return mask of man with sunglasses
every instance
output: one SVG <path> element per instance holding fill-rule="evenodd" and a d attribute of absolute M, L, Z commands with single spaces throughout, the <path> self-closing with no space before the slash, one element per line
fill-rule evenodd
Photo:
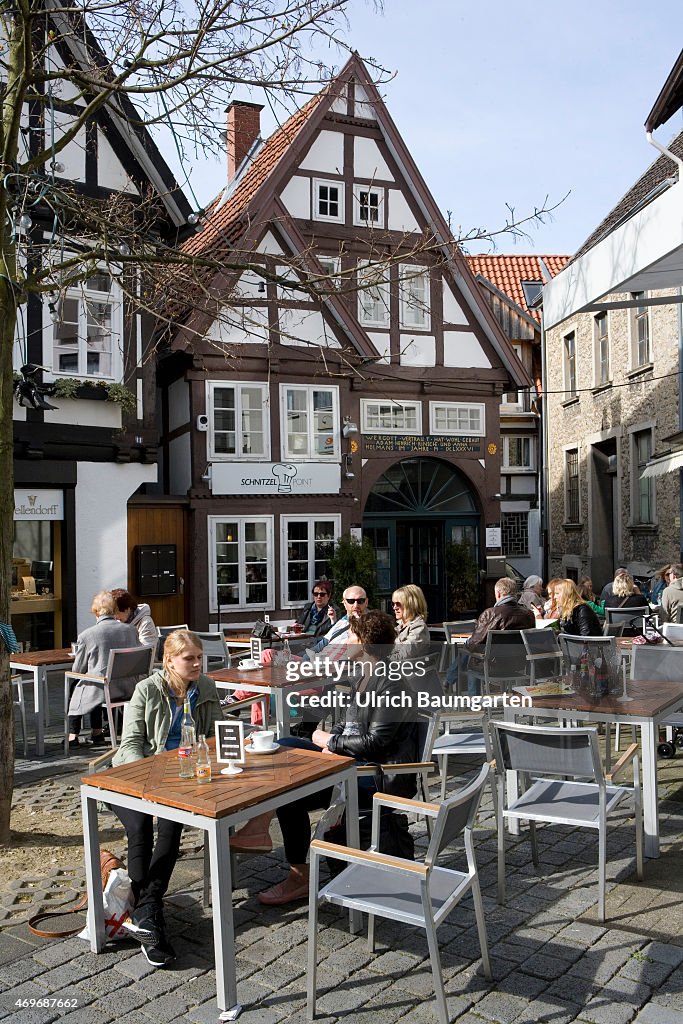
<path fill-rule="evenodd" d="M 349 616 L 356 614 L 359 615 L 367 609 L 367 596 L 365 591 L 361 586 L 351 585 L 343 592 L 343 602 L 345 615 L 337 620 L 330 628 L 325 636 L 321 638 L 315 646 L 306 652 L 306 657 L 311 659 L 330 644 L 346 644 L 348 640 L 349 628 Z"/>

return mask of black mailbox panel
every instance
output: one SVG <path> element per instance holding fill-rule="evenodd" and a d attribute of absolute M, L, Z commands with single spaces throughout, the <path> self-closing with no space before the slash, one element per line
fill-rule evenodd
<path fill-rule="evenodd" d="M 177 593 L 177 550 L 176 545 L 137 545 L 135 549 L 136 569 L 136 596 L 158 596 L 169 595 Z"/>

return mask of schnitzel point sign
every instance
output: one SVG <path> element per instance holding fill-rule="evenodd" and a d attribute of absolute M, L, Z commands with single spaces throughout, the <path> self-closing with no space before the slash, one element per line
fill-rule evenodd
<path fill-rule="evenodd" d="M 258 495 L 262 494 L 292 496 L 329 493 L 340 493 L 341 472 L 339 463 L 324 464 L 320 463 L 268 463 L 264 462 L 250 463 L 212 463 L 210 483 L 212 495 Z"/>

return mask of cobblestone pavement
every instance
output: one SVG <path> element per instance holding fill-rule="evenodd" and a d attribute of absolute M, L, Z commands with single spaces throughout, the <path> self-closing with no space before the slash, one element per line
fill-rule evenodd
<path fill-rule="evenodd" d="M 496 840 L 488 794 L 475 835 L 495 981 L 489 983 L 480 972 L 479 950 L 471 900 L 459 905 L 439 930 L 444 974 L 451 1020 L 460 1024 L 570 1024 L 683 1024 L 683 937 L 681 832 L 683 823 L 682 757 L 673 762 L 661 762 L 663 856 L 647 863 L 645 883 L 635 883 L 634 829 L 627 812 L 608 842 L 608 924 L 596 924 L 597 852 L 596 835 L 564 828 L 539 828 L 541 869 L 532 868 L 527 836 L 510 839 L 508 849 L 508 897 L 506 907 L 496 905 Z M 196 833 L 188 832 L 172 883 L 166 916 L 179 959 L 169 970 L 154 970 L 135 946 L 122 942 L 99 955 L 92 955 L 83 939 L 47 940 L 32 936 L 24 925 L 5 920 L 0 932 L 0 1018 L 20 1024 L 105 1024 L 115 1020 L 119 1024 L 213 1024 L 217 1019 L 211 914 L 201 908 L 203 862 Z M 369 954 L 363 937 L 349 935 L 347 918 L 332 908 L 321 913 L 318 1021 L 328 1024 L 338 1021 L 366 1024 L 437 1024 L 425 934 L 391 922 L 377 922 L 377 953 Z M 304 1023 L 307 907 L 263 908 L 254 894 L 284 875 L 283 855 L 278 842 L 272 854 L 239 859 L 235 895 L 238 988 L 245 1024 Z M 80 860 L 62 874 L 36 869 L 36 878 L 0 884 L 0 907 L 54 900 L 48 893 L 73 893 L 83 882 Z M 30 781 L 26 771 L 16 793 L 19 801 L 78 812 L 77 776 L 51 777 L 46 782 Z M 425 849 L 425 832 L 415 828 L 419 851 Z"/>

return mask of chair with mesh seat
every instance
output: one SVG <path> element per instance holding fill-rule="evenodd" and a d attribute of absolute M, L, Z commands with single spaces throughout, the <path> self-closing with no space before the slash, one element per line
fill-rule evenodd
<path fill-rule="evenodd" d="M 529 823 L 533 865 L 539 866 L 536 822 L 542 822 L 590 828 L 598 831 L 598 915 L 601 922 L 605 921 L 605 902 L 608 816 L 628 797 L 634 798 L 637 877 L 643 879 L 643 819 L 637 743 L 632 744 L 607 775 L 603 772 L 596 727 L 553 727 L 491 722 L 491 734 L 497 775 L 498 903 L 505 903 L 505 821 L 526 819 Z M 520 795 L 506 798 L 507 772 L 516 772 L 521 778 Z M 633 787 L 617 786 L 612 783 L 629 763 L 633 764 Z"/>
<path fill-rule="evenodd" d="M 327 903 L 368 914 L 368 945 L 371 952 L 375 950 L 375 918 L 382 917 L 426 930 L 439 1024 L 450 1024 L 442 976 L 437 929 L 463 897 L 471 890 L 484 972 L 488 979 L 492 979 L 486 929 L 473 840 L 473 828 L 482 792 L 490 771 L 489 765 L 485 764 L 476 780 L 442 804 L 408 800 L 386 794 L 376 793 L 373 800 L 372 845 L 367 852 L 315 839 L 311 844 L 308 941 L 307 1012 L 309 1020 L 314 1018 L 316 1005 L 318 912 L 320 904 Z M 380 830 L 380 811 L 382 807 L 414 812 L 432 820 L 432 834 L 424 862 L 407 860 L 377 852 Z M 467 871 L 461 871 L 437 864 L 440 854 L 460 837 L 464 837 Z M 323 856 L 346 863 L 345 869 L 319 890 L 320 860 Z"/>
<path fill-rule="evenodd" d="M 484 690 L 487 695 L 497 691 L 503 691 L 516 684 L 526 684 L 529 673 L 527 664 L 526 651 L 520 630 L 491 630 L 486 637 L 486 644 L 484 654 L 471 656 L 465 673 L 484 684 Z"/>
<path fill-rule="evenodd" d="M 102 689 L 103 703 L 106 707 L 111 746 L 116 746 L 117 740 L 114 711 L 124 706 L 131 698 L 138 681 L 151 675 L 155 652 L 154 647 L 141 646 L 132 648 L 112 649 L 109 653 L 105 676 L 98 676 L 86 673 L 66 672 L 64 676 L 65 754 L 69 754 L 68 710 L 72 686 L 94 685 Z"/>
<path fill-rule="evenodd" d="M 603 635 L 607 637 L 622 637 L 624 632 L 625 626 L 624 622 L 618 623 L 605 621 L 603 628 Z"/>
<path fill-rule="evenodd" d="M 156 653 L 156 661 L 162 662 L 163 658 L 163 650 L 166 637 L 171 633 L 177 630 L 188 630 L 189 626 L 186 624 L 178 624 L 180 625 L 164 626 L 157 626 L 157 631 L 159 638 Z"/>
<path fill-rule="evenodd" d="M 526 652 L 526 660 L 529 667 L 529 680 L 532 685 L 561 676 L 563 672 L 563 654 L 553 629 L 533 628 L 528 630 L 521 630 L 521 636 Z"/>
<path fill-rule="evenodd" d="M 624 608 L 613 607 L 607 607 L 604 609 L 605 621 L 608 624 L 614 624 L 623 623 L 625 635 L 630 636 L 642 633 L 643 627 L 643 617 L 651 614 L 649 605 L 645 604 L 641 606 L 623 607 Z"/>
<path fill-rule="evenodd" d="M 683 648 L 662 644 L 654 645 L 634 645 L 631 652 L 630 676 L 631 680 L 666 681 L 680 682 L 683 694 Z M 657 752 L 661 758 L 674 758 L 678 748 L 683 745 L 683 712 L 674 712 L 659 724 L 670 730 L 666 740 L 658 745 Z"/>
<path fill-rule="evenodd" d="M 202 645 L 202 672 L 205 674 L 209 672 L 231 667 L 231 657 L 224 636 L 222 632 L 211 632 L 193 631 L 200 640 Z"/>

